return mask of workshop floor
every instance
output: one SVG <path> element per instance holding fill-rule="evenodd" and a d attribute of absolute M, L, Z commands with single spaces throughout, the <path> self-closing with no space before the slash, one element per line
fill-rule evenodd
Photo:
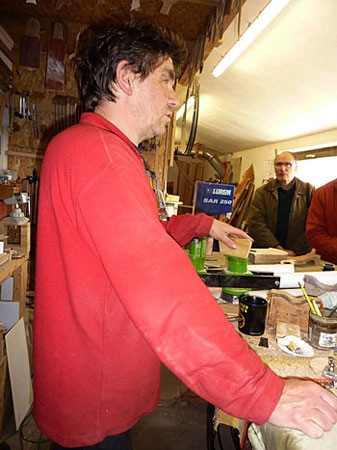
<path fill-rule="evenodd" d="M 157 410 L 152 414 L 140 420 L 133 430 L 133 440 L 134 450 L 207 450 L 207 403 L 189 391 L 176 377 L 163 366 L 162 371 L 162 395 Z M 21 440 L 19 432 L 10 437 L 6 441 L 11 450 L 50 450 L 50 442 L 42 442 L 43 438 L 37 429 L 32 416 L 30 416 L 23 428 L 21 434 L 25 437 Z M 217 436 L 212 450 L 224 449 L 229 450 L 235 450 L 228 428 L 224 428 L 221 433 L 221 448 Z M 10 435 L 14 430 L 14 423 L 9 423 L 5 430 L 5 436 Z M 10 450 L 1 444 L 0 444 L 0 450 Z M 28 441 L 40 441 L 39 445 Z M 0 442 L 4 439 L 3 435 Z"/>

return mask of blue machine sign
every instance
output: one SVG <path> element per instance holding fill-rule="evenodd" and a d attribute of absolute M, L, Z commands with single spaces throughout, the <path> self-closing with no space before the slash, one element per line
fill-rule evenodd
<path fill-rule="evenodd" d="M 226 185 L 222 184 L 201 182 L 197 182 L 195 200 L 195 213 L 205 213 L 209 215 L 219 215 L 228 213 L 232 212 L 233 207 L 234 191 L 234 185 Z"/>

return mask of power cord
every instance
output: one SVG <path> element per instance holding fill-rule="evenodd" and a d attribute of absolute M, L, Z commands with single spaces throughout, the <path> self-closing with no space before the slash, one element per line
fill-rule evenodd
<path fill-rule="evenodd" d="M 33 418 L 32 409 L 26 416 L 20 425 L 19 429 L 10 434 L 11 435 L 6 436 L 4 440 L 0 442 L 0 450 L 10 450 L 11 446 L 7 443 L 12 437 L 18 434 L 19 435 L 20 449 L 22 450 L 24 447 L 24 442 L 35 445 L 40 449 L 40 445 L 47 443 L 51 441 L 43 435 L 43 433 L 38 430 L 35 424 L 33 424 L 34 418 Z M 25 433 L 27 428 L 32 429 L 38 432 L 38 436 L 35 440 L 35 437 L 29 437 Z"/>

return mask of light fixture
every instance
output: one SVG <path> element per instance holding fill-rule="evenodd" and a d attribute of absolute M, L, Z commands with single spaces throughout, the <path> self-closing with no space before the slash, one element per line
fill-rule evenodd
<path fill-rule="evenodd" d="M 186 110 L 189 110 L 193 105 L 195 101 L 195 97 L 194 96 L 190 96 L 187 101 Z M 183 116 L 185 108 L 185 102 L 180 108 L 177 113 L 176 118 L 176 120 L 178 120 Z"/>
<path fill-rule="evenodd" d="M 26 0 L 26 4 L 32 4 L 37 5 L 36 0 Z"/>
<path fill-rule="evenodd" d="M 212 74 L 216 77 L 220 76 L 234 61 L 239 56 L 281 11 L 291 0 L 271 0 L 251 25 L 247 29 L 233 46 L 213 70 Z"/>

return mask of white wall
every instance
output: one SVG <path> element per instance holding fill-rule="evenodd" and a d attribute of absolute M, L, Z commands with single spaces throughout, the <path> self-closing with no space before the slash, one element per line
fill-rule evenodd
<path fill-rule="evenodd" d="M 261 186 L 265 177 L 265 162 L 272 161 L 275 156 L 275 151 L 296 151 L 312 148 L 310 147 L 336 145 L 337 141 L 337 129 L 329 132 L 321 133 L 300 138 L 271 144 L 234 153 L 232 157 L 242 157 L 241 177 L 251 164 L 253 164 L 255 179 L 255 189 Z"/>

